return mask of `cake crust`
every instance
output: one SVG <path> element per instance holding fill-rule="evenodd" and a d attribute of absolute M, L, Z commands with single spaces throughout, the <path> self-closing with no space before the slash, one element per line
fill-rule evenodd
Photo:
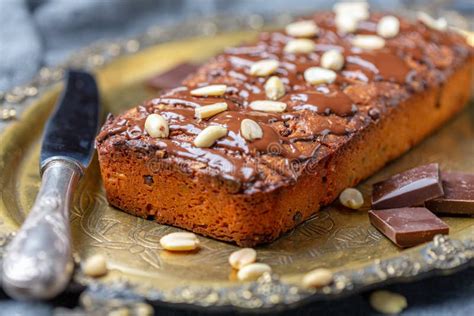
<path fill-rule="evenodd" d="M 184 81 L 183 85 L 132 109 L 117 117 L 109 116 L 97 139 L 100 166 L 107 197 L 111 204 L 132 214 L 243 246 L 251 246 L 272 241 L 333 201 L 344 188 L 353 186 L 413 146 L 463 108 L 469 98 L 473 67 L 472 50 L 458 34 L 428 29 L 425 25 L 400 18 L 400 35 L 386 41 L 386 46 L 380 50 L 367 52 L 352 48 L 350 35 L 341 35 L 335 30 L 333 13 L 320 13 L 311 17 L 321 30 L 315 40 L 316 52 L 305 55 L 283 53 L 284 45 L 292 38 L 281 31 L 262 33 L 256 43 L 226 50 Z M 248 108 L 251 101 L 264 99 L 264 83 L 269 76 L 253 78 L 248 73 L 250 65 L 256 61 L 275 57 L 281 62 L 276 74 L 284 79 L 286 94 L 278 100 L 288 105 L 284 113 L 258 113 Z M 305 83 L 302 72 L 308 67 L 319 65 L 321 53 L 335 47 L 344 51 L 346 64 L 334 83 L 313 86 Z M 230 134 L 210 148 L 197 148 L 191 143 L 197 132 L 212 124 L 226 125 Z M 170 136 L 166 139 L 151 138 L 145 131 L 144 122 L 149 113 L 160 113 L 170 122 Z M 253 142 L 245 142 L 238 131 L 243 118 L 252 118 L 262 126 L 264 138 Z M 230 109 L 207 120 L 194 119 L 194 107 L 225 101 Z M 203 84 L 224 84 L 228 86 L 224 97 L 195 97 L 189 91 Z M 370 35 L 382 14 L 372 14 L 359 32 Z"/>

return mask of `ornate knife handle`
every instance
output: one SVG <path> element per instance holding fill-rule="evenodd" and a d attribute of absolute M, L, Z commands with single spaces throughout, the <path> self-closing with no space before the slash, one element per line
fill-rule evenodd
<path fill-rule="evenodd" d="M 3 263 L 3 288 L 12 297 L 18 299 L 49 299 L 62 292 L 69 282 L 73 269 L 73 263 L 71 255 L 71 240 L 69 218 L 69 210 L 74 191 L 83 173 L 83 169 L 78 163 L 71 159 L 60 157 L 53 157 L 43 167 L 42 183 L 34 205 L 18 233 L 9 245 Z"/>

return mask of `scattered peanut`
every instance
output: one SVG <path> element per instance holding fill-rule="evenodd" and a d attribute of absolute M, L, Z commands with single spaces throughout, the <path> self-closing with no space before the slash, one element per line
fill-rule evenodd
<path fill-rule="evenodd" d="M 285 29 L 286 33 L 291 36 L 298 37 L 312 37 L 318 34 L 319 30 L 318 26 L 314 23 L 314 21 L 309 20 L 306 20 L 302 21 L 298 21 L 287 25 Z"/>
<path fill-rule="evenodd" d="M 319 268 L 307 273 L 303 278 L 303 286 L 307 287 L 308 288 L 320 288 L 330 284 L 333 280 L 333 275 L 331 271 L 327 269 L 321 268 Z"/>
<path fill-rule="evenodd" d="M 441 18 L 435 19 L 428 14 L 420 11 L 421 12 L 417 12 L 417 18 L 424 24 L 430 28 L 440 31 L 446 31 L 448 27 L 448 24 L 446 19 L 445 18 Z"/>
<path fill-rule="evenodd" d="M 285 103 L 276 101 L 262 100 L 257 100 L 259 101 L 254 101 L 249 104 L 249 106 L 252 110 L 266 112 L 283 112 L 285 111 L 287 106 Z"/>
<path fill-rule="evenodd" d="M 279 66 L 279 62 L 276 60 L 268 59 L 266 60 L 261 60 L 252 64 L 251 68 L 250 69 L 250 74 L 256 76 L 267 76 L 272 74 L 277 70 Z"/>
<path fill-rule="evenodd" d="M 291 40 L 286 44 L 284 48 L 284 52 L 289 53 L 297 54 L 300 53 L 309 53 L 314 51 L 316 47 L 314 42 L 312 40 L 308 39 L 295 39 Z"/>
<path fill-rule="evenodd" d="M 263 131 L 259 124 L 256 122 L 250 119 L 244 119 L 243 121 L 242 119 L 240 130 L 242 135 L 246 140 L 251 141 L 255 140 L 256 139 L 261 139 L 263 136 Z"/>
<path fill-rule="evenodd" d="M 107 263 L 106 259 L 103 255 L 99 254 L 96 254 L 86 259 L 86 260 L 82 265 L 82 270 L 85 275 L 96 278 L 96 277 L 100 277 L 106 275 L 108 272 Z"/>
<path fill-rule="evenodd" d="M 239 270 L 245 266 L 255 262 L 256 261 L 257 253 L 254 249 L 250 248 L 243 248 L 232 253 L 229 257 L 229 262 L 231 266 L 235 269 Z"/>
<path fill-rule="evenodd" d="M 321 65 L 323 68 L 330 69 L 336 71 L 340 70 L 343 68 L 344 64 L 344 57 L 340 51 L 333 49 L 328 51 L 327 51 L 322 55 L 321 60 Z"/>
<path fill-rule="evenodd" d="M 168 137 L 169 133 L 169 127 L 167 122 L 165 118 L 162 116 L 158 114 L 150 114 L 146 119 L 144 127 L 147 133 L 152 137 L 160 138 L 164 138 Z"/>
<path fill-rule="evenodd" d="M 309 83 L 313 85 L 325 83 L 331 83 L 335 81 L 337 76 L 337 74 L 332 70 L 319 67 L 311 67 L 307 69 L 306 69 L 304 73 L 304 79 Z"/>
<path fill-rule="evenodd" d="M 154 315 L 154 310 L 152 306 L 148 304 L 143 302 L 140 302 L 133 305 L 133 315 L 138 316 L 150 316 Z"/>
<path fill-rule="evenodd" d="M 270 266 L 266 264 L 262 263 L 252 263 L 243 267 L 239 270 L 237 274 L 237 278 L 241 281 L 250 281 L 258 279 L 261 276 L 265 273 L 271 273 L 272 270 Z"/>
<path fill-rule="evenodd" d="M 226 102 L 220 102 L 214 104 L 203 106 L 196 108 L 195 109 L 195 117 L 199 119 L 203 119 L 211 117 L 217 114 L 227 110 L 228 107 Z"/>
<path fill-rule="evenodd" d="M 227 86 L 222 84 L 217 84 L 219 85 L 212 85 L 201 87 L 190 91 L 191 95 L 196 96 L 220 96 L 224 95 L 227 88 Z"/>
<path fill-rule="evenodd" d="M 397 36 L 399 32 L 400 27 L 400 23 L 397 17 L 393 16 L 383 16 L 379 21 L 377 25 L 377 34 L 385 38 L 391 38 Z"/>
<path fill-rule="evenodd" d="M 214 125 L 216 126 L 209 126 L 207 127 L 198 134 L 194 141 L 194 145 L 197 147 L 205 148 L 210 147 L 219 139 L 227 135 L 228 131 L 226 127 L 220 126 Z"/>
<path fill-rule="evenodd" d="M 267 98 L 271 100 L 276 100 L 285 95 L 285 88 L 283 83 L 280 78 L 276 76 L 271 76 L 266 82 L 264 87 Z"/>
<path fill-rule="evenodd" d="M 374 35 L 356 35 L 352 40 L 353 45 L 362 49 L 371 50 L 380 49 L 384 47 L 385 45 L 385 40 L 382 38 L 378 36 Z"/>
<path fill-rule="evenodd" d="M 363 206 L 364 201 L 362 193 L 356 189 L 352 188 L 346 188 L 346 189 L 342 191 L 339 197 L 340 202 L 345 206 L 352 209 L 358 209 Z"/>
<path fill-rule="evenodd" d="M 173 251 L 188 251 L 195 250 L 199 245 L 199 241 L 197 237 L 194 233 L 184 232 L 177 232 L 171 233 L 166 235 L 160 239 L 160 243 L 162 247 L 166 250 Z"/>
<path fill-rule="evenodd" d="M 408 306 L 407 301 L 405 297 L 399 294 L 388 291 L 381 290 L 371 293 L 369 300 L 370 304 L 375 311 L 385 314 L 398 314 L 402 311 Z"/>

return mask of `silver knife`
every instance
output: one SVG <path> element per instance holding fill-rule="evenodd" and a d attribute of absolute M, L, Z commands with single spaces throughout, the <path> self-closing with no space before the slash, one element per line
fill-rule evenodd
<path fill-rule="evenodd" d="M 99 125 L 100 106 L 97 86 L 93 77 L 88 73 L 70 70 L 67 75 L 66 88 L 44 130 L 40 161 L 40 170 L 42 177 L 42 182 L 34 204 L 25 221 L 8 247 L 2 264 L 2 285 L 6 293 L 17 299 L 49 299 L 63 291 L 71 278 L 73 267 L 71 252 L 71 239 L 69 219 L 69 211 L 74 191 L 85 170 L 90 164 L 94 151 L 94 141 Z"/>

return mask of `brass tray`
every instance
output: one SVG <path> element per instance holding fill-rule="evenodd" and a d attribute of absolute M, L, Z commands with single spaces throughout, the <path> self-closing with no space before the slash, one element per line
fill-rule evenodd
<path fill-rule="evenodd" d="M 271 264 L 275 273 L 271 276 L 266 275 L 256 282 L 238 283 L 227 262 L 228 255 L 238 248 L 233 245 L 201 237 L 202 250 L 191 254 L 174 254 L 162 250 L 158 242 L 161 236 L 178 229 L 137 218 L 108 206 L 101 183 L 97 160 L 90 167 L 76 195 L 71 217 L 75 257 L 79 260 L 96 253 L 103 253 L 107 258 L 112 272 L 97 282 L 82 275 L 79 268 L 74 277 L 80 284 L 119 291 L 129 290 L 146 299 L 161 303 L 181 303 L 218 308 L 268 309 L 294 306 L 320 299 L 334 298 L 390 282 L 409 281 L 435 274 L 447 274 L 474 264 L 474 218 L 444 217 L 451 229 L 450 237 L 437 236 L 433 242 L 407 250 L 400 250 L 369 224 L 367 213 L 371 184 L 392 174 L 424 163 L 439 162 L 444 170 L 460 170 L 474 172 L 474 107 L 472 103 L 467 109 L 419 145 L 358 186 L 364 194 L 366 202 L 360 211 L 349 211 L 336 203 L 324 209 L 292 231 L 271 244 L 257 248 L 259 261 Z M 4 121 L 0 123 L 0 256 L 12 234 L 19 227 L 32 203 L 39 186 L 38 162 L 41 131 L 61 87 L 62 69 L 69 66 L 94 69 L 99 82 L 105 112 L 118 113 L 157 93 L 146 88 L 143 82 L 149 77 L 183 61 L 202 62 L 225 48 L 253 38 L 264 21 L 262 17 L 252 16 L 248 18 L 230 18 L 191 22 L 175 30 L 155 29 L 136 39 L 111 43 L 100 43 L 76 54 L 70 61 L 58 68 L 44 68 L 32 84 L 0 96 Z M 329 267 L 335 272 L 335 282 L 317 291 L 304 290 L 300 285 L 303 274 L 317 267 Z M 288 17 L 282 16 L 273 19 L 270 23 L 280 23 Z M 88 302 L 102 300 L 92 294 Z"/>

